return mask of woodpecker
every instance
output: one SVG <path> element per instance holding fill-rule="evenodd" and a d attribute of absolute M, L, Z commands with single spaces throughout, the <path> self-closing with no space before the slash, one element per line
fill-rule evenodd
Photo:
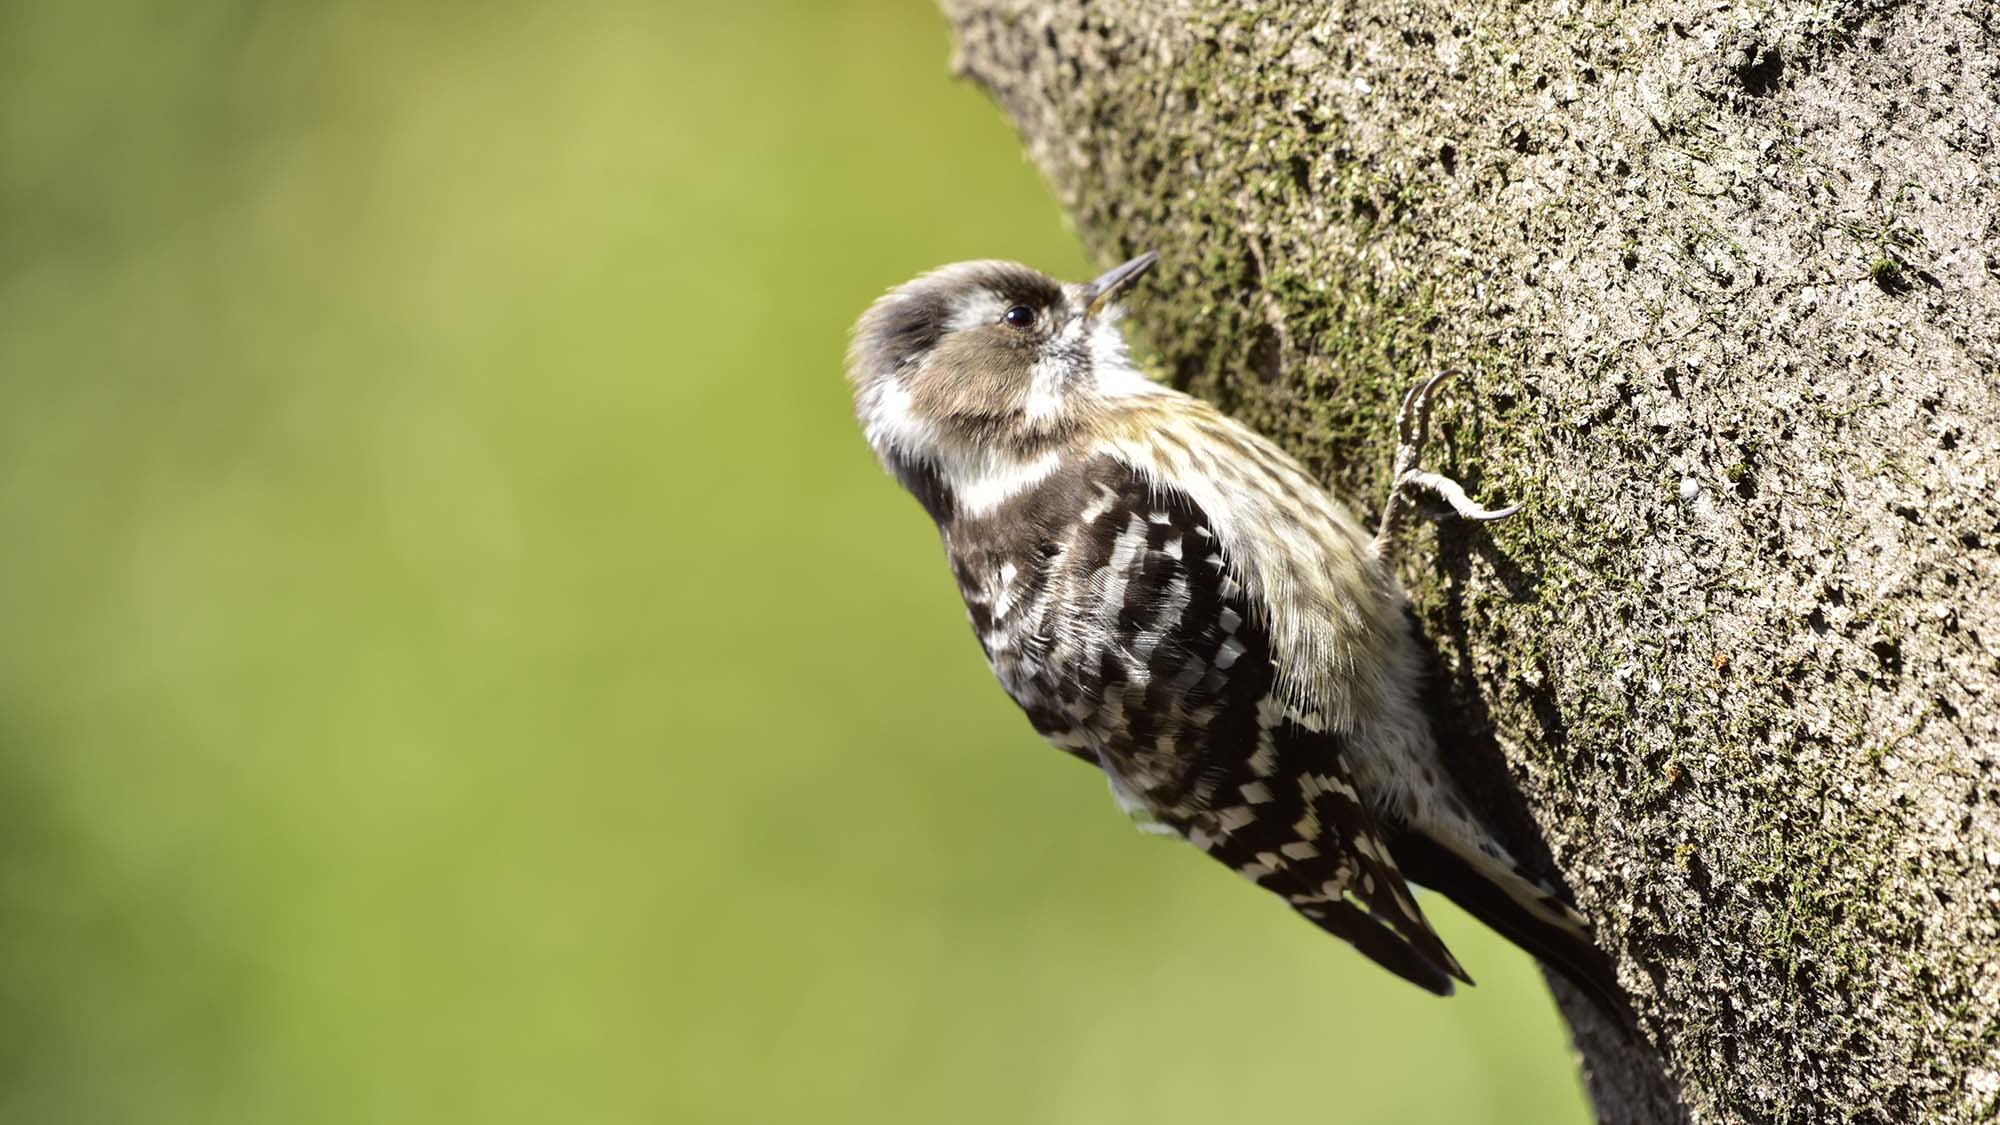
<path fill-rule="evenodd" d="M 1454 480 L 1419 467 L 1438 376 L 1413 388 L 1402 403 L 1394 488 L 1372 535 L 1289 454 L 1203 401 L 1144 377 L 1127 351 L 1117 300 L 1157 259 L 1150 252 L 1083 284 L 1062 284 L 1021 263 L 982 260 L 946 266 L 888 292 L 855 325 L 847 366 L 858 418 L 876 457 L 934 519 L 980 645 L 999 681 L 1044 740 L 1103 771 L 1116 802 L 1146 828 L 1185 839 L 1402 978 L 1443 996 L 1470 978 L 1425 919 L 1407 880 L 1427 883 L 1617 1009 L 1623 1000 L 1585 921 L 1554 889 L 1525 871 L 1458 789 L 1420 705 L 1421 651 L 1388 555 L 1399 516 L 1416 495 L 1437 495 L 1467 519 L 1499 519 L 1515 511 L 1478 506 Z"/>

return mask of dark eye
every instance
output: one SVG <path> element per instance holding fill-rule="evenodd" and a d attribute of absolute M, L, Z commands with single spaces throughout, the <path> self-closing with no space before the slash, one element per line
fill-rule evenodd
<path fill-rule="evenodd" d="M 1008 325 L 1017 328 L 1025 329 L 1033 326 L 1036 320 L 1036 313 L 1033 308 L 1023 305 L 1017 305 L 1007 310 L 1002 319 Z"/>

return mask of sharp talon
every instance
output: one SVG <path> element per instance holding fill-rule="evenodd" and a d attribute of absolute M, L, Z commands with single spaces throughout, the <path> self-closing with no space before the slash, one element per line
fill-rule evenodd
<path fill-rule="evenodd" d="M 1461 374 L 1461 368 L 1448 368 L 1435 374 L 1425 381 L 1414 386 L 1406 395 L 1399 417 L 1399 435 L 1403 445 L 1420 449 L 1428 441 L 1428 426 L 1434 403 L 1433 393 L 1444 382 Z"/>
<path fill-rule="evenodd" d="M 1412 425 L 1415 413 L 1415 403 L 1427 384 L 1417 384 L 1412 386 L 1406 395 L 1398 414 L 1398 432 L 1400 444 L 1405 448 L 1416 444 Z"/>

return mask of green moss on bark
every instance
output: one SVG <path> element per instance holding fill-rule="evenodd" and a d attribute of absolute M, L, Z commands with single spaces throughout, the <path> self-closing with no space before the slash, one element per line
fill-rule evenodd
<path fill-rule="evenodd" d="M 1004 105 L 1100 260 L 1157 248 L 1164 257 L 1134 314 L 1165 378 L 1214 400 L 1284 443 L 1364 510 L 1386 486 L 1393 408 L 1414 378 L 1450 366 L 1471 373 L 1439 413 L 1438 460 L 1485 496 L 1529 505 L 1507 524 L 1414 536 L 1405 577 L 1458 690 L 1459 723 L 1491 722 L 1522 804 L 1621 965 L 1666 1076 L 1579 1024 L 1606 1120 L 1984 1120 L 2000 1094 L 2000 716 L 2000 359 L 2000 261 L 2000 140 L 1987 85 L 2000 67 L 1993 10 L 1972 0 L 1915 8 L 1857 2 L 1692 10 L 1662 1 L 1530 11 L 1506 5 L 948 0 L 966 71 Z"/>

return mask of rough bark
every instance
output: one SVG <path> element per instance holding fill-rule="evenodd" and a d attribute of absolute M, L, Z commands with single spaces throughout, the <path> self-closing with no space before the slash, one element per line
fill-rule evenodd
<path fill-rule="evenodd" d="M 1987 0 L 1718 4 L 1179 0 L 946 0 L 963 70 L 997 97 L 1102 261 L 1150 248 L 1164 255 L 1133 316 L 1167 379 L 1210 397 L 1278 438 L 1363 508 L 1383 493 L 1394 403 L 1417 374 L 1458 366 L 1470 374 L 1447 398 L 1436 460 L 1496 502 L 1526 501 L 1526 514 L 1491 528 L 1442 525 L 1410 537 L 1404 574 L 1448 675 L 1453 723 L 1504 751 L 1483 790 L 1538 835 L 1618 962 L 1651 1046 L 1634 1051 L 1567 1002 L 1605 1121 L 1975 1121 L 2000 1114 L 2000 352 L 2000 16 Z"/>

